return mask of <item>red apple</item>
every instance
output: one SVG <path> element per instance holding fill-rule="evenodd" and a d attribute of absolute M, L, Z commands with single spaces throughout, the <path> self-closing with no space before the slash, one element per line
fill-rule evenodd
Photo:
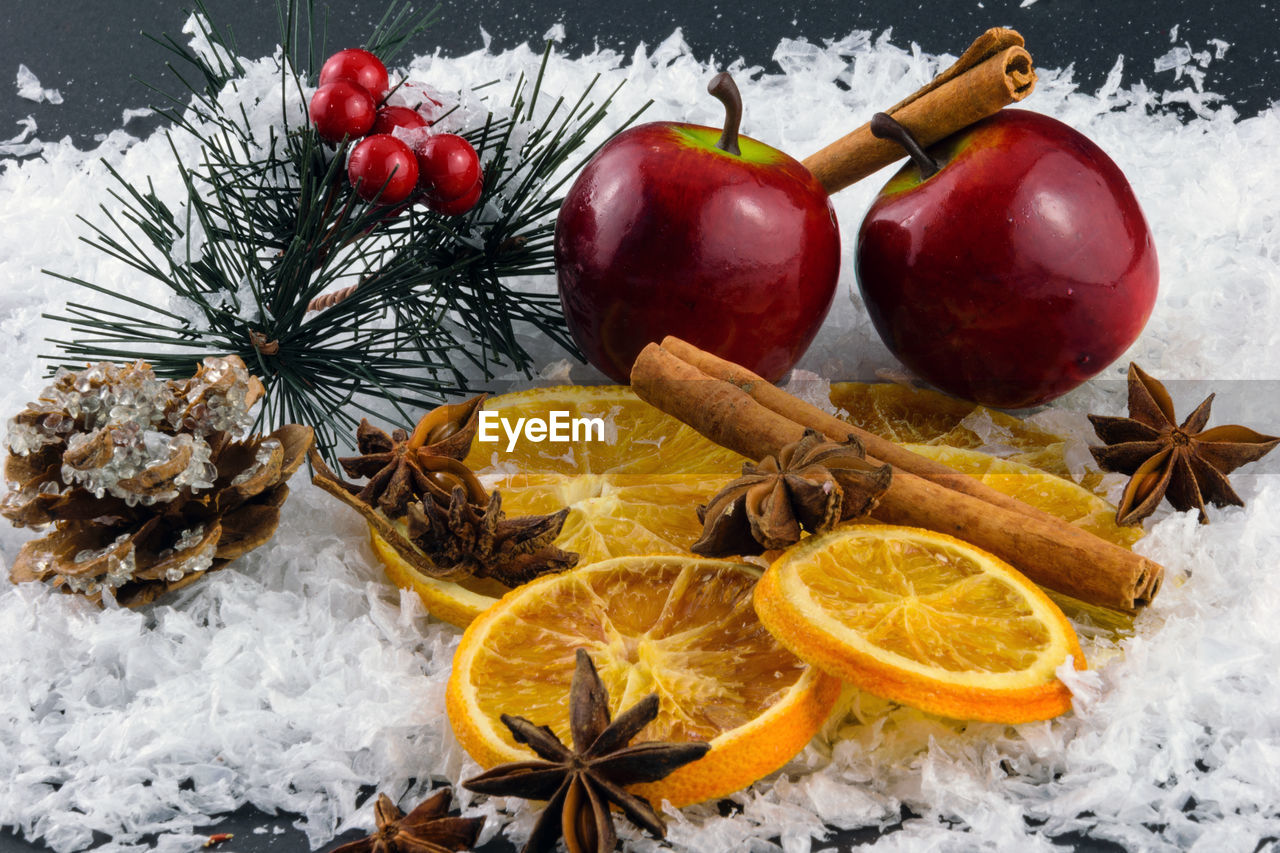
<path fill-rule="evenodd" d="M 840 247 L 836 218 L 825 191 L 800 163 L 768 145 L 736 134 L 740 108 L 735 91 L 725 95 L 729 118 L 725 130 L 671 122 L 654 122 L 626 130 L 608 142 L 584 168 L 565 198 L 557 220 L 554 246 L 560 297 L 570 332 L 590 362 L 616 381 L 627 382 L 634 358 L 646 344 L 673 334 L 774 380 L 782 377 L 806 350 L 830 308 L 839 271 Z M 725 85 L 723 74 L 713 82 L 713 94 Z"/>
<path fill-rule="evenodd" d="M 1159 271 L 1154 245 L 1142 212 L 1122 172 L 1098 146 L 1063 122 L 1032 112 L 1006 109 L 940 142 L 929 150 L 940 169 L 923 180 L 920 164 L 909 162 L 888 182 L 870 208 L 859 232 L 856 255 L 858 283 L 868 311 L 884 343 L 907 367 L 943 391 L 1001 409 L 1031 407 L 1056 398 L 1103 370 L 1134 343 L 1153 309 Z"/>

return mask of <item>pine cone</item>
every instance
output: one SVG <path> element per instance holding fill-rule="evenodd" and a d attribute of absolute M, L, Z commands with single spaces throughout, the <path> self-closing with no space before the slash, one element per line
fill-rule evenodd
<path fill-rule="evenodd" d="M 59 370 L 52 385 L 10 422 L 5 473 L 11 490 L 0 503 L 0 513 L 17 526 L 54 527 L 52 532 L 23 546 L 9 573 L 15 583 L 39 579 L 98 600 L 108 593 L 127 606 L 138 606 L 189 583 L 269 540 L 278 523 L 278 510 L 288 492 L 285 481 L 299 467 L 314 439 L 311 428 L 289 424 L 268 435 L 236 439 L 253 420 L 248 410 L 264 391 L 237 356 L 207 359 L 194 377 L 179 382 L 159 380 L 144 362 L 123 366 L 102 363 L 78 372 Z"/>

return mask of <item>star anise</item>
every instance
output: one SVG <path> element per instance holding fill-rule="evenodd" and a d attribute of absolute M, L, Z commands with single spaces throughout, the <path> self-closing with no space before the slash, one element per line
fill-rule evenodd
<path fill-rule="evenodd" d="M 313 469 L 313 483 L 333 495 L 361 514 L 373 530 L 404 560 L 424 575 L 445 580 L 491 577 L 508 586 L 516 586 L 542 574 L 572 568 L 578 555 L 558 549 L 550 543 L 558 536 L 569 510 L 565 509 L 546 515 L 508 519 L 502 511 L 500 493 L 486 494 L 475 475 L 460 462 L 447 458 L 440 471 L 452 487 L 444 507 L 433 497 L 407 504 L 404 519 L 394 519 L 359 498 L 358 488 L 340 479 L 313 450 L 309 458 Z"/>
<path fill-rule="evenodd" d="M 433 500 L 409 504 L 407 516 L 408 537 L 435 565 L 451 567 L 477 577 L 494 577 L 509 586 L 517 586 L 546 573 L 568 570 L 577 562 L 577 555 L 552 546 L 568 514 L 568 508 L 547 515 L 506 518 L 501 509 L 501 494 L 495 490 L 481 505 L 473 502 L 461 486 L 455 488 L 448 506 L 440 509 Z"/>
<path fill-rule="evenodd" d="M 1129 418 L 1088 415 L 1097 434 L 1106 445 L 1090 449 L 1101 468 L 1130 475 L 1115 516 L 1118 524 L 1134 524 L 1151 514 L 1165 497 L 1178 511 L 1197 509 L 1202 523 L 1208 522 L 1205 504 L 1243 506 L 1243 501 L 1231 486 L 1226 476 L 1242 465 L 1259 459 L 1280 443 L 1280 438 L 1264 435 L 1243 426 L 1229 425 L 1206 429 L 1214 394 L 1205 399 L 1181 424 L 1177 424 L 1172 400 L 1165 386 L 1131 363 L 1128 376 Z"/>
<path fill-rule="evenodd" d="M 419 421 L 411 434 L 396 428 L 390 435 L 363 419 L 357 431 L 358 456 L 338 459 L 348 476 L 369 478 L 355 494 L 360 501 L 378 508 L 391 519 L 404 517 L 409 502 L 431 498 L 443 504 L 448 504 L 454 482 L 448 477 L 451 471 L 456 477 L 456 469 L 449 466 L 447 460 L 461 460 L 467 455 L 477 430 L 478 416 L 486 395 L 480 395 L 462 403 L 442 405 L 426 413 Z"/>
<path fill-rule="evenodd" d="M 815 534 L 826 531 L 840 521 L 870 513 L 889 484 L 892 472 L 891 466 L 867 463 L 861 443 L 851 435 L 846 443 L 832 442 L 816 431 L 807 429 L 801 439 L 783 448 L 777 457 L 769 456 L 757 463 L 745 463 L 742 476 L 730 483 L 707 504 L 698 508 L 699 519 L 705 524 L 702 537 L 690 547 L 694 553 L 712 557 L 759 554 L 772 549 L 789 547 L 800 539 L 803 529 Z"/>
<path fill-rule="evenodd" d="M 398 555 L 420 572 L 434 578 L 453 580 L 465 577 L 492 578 L 513 587 L 543 574 L 571 568 L 578 557 L 550 544 L 560 534 L 568 509 L 545 515 L 506 518 L 498 492 L 490 494 L 463 461 L 475 435 L 483 395 L 454 406 L 442 406 L 424 415 L 410 435 L 399 429 L 389 435 L 363 421 L 357 433 L 357 445 L 363 455 L 339 460 L 349 475 L 370 477 L 363 486 L 344 481 L 312 452 L 313 482 L 359 512 L 376 532 Z"/>
<path fill-rule="evenodd" d="M 335 848 L 331 853 L 448 853 L 472 848 L 484 824 L 484 818 L 448 817 L 452 790 L 444 788 L 414 808 L 408 815 L 404 815 L 385 794 L 379 794 L 375 806 L 376 831 L 368 837 Z"/>
<path fill-rule="evenodd" d="M 607 692 L 587 652 L 579 648 L 570 689 L 570 729 L 574 748 L 567 748 L 547 726 L 538 726 L 523 717 L 502 715 L 502 721 L 518 742 L 529 745 L 542 759 L 504 764 L 462 783 L 465 788 L 478 793 L 548 801 L 521 853 L 553 850 L 558 837 L 563 836 L 569 853 L 605 853 L 616 848 L 617 838 L 609 806 L 614 803 L 628 818 L 660 839 L 665 835 L 665 824 L 646 799 L 625 790 L 626 785 L 656 781 L 704 755 L 710 747 L 707 743 L 671 743 L 649 742 L 626 746 L 659 712 L 658 694 L 649 694 L 610 722 Z"/>

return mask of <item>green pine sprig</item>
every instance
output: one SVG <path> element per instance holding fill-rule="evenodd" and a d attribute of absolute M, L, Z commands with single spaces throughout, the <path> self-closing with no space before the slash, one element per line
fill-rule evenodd
<path fill-rule="evenodd" d="M 135 186 L 108 165 L 115 184 L 102 226 L 85 219 L 86 242 L 132 269 L 135 276 L 159 281 L 177 297 L 170 306 L 154 305 L 112 288 L 59 272 L 44 272 L 103 296 L 98 306 L 72 300 L 61 313 L 44 315 L 66 325 L 66 336 L 49 339 L 61 352 L 46 359 L 74 368 L 88 360 L 149 361 L 161 377 L 190 376 L 206 356 L 237 354 L 267 387 L 260 427 L 296 422 L 315 426 L 318 443 L 330 456 L 365 414 L 377 414 L 389 402 L 409 424 L 415 411 L 471 389 L 469 376 L 493 377 L 499 369 L 529 372 L 534 365 L 518 334 L 531 328 L 576 354 L 555 295 L 521 289 L 516 279 L 553 273 L 553 223 L 567 179 L 593 152 L 584 150 L 588 136 L 603 120 L 616 90 L 593 102 L 598 79 L 572 101 L 560 97 L 544 111 L 542 81 L 550 44 L 536 80 L 519 80 L 507 108 L 464 134 L 480 153 L 486 179 L 480 203 L 463 217 L 444 217 L 417 206 L 391 213 L 352 194 L 345 180 L 345 146 L 329 151 L 310 127 L 304 110 L 305 73 L 323 52 L 323 35 L 312 3 L 289 0 L 281 9 L 281 122 L 263 131 L 242 111 L 226 110 L 218 96 L 245 75 L 230 34 L 213 28 L 202 5 L 196 4 L 202 37 L 211 49 L 200 53 L 169 38 L 161 42 L 193 71 L 178 75 L 186 92 L 169 98 L 170 148 L 186 194 L 180 207 L 170 207 L 148 186 Z M 430 22 L 393 3 L 366 46 L 389 57 Z M 183 163 L 174 135 L 190 134 L 200 143 L 200 162 Z M 349 288 L 347 298 L 320 310 L 308 310 L 315 299 Z"/>

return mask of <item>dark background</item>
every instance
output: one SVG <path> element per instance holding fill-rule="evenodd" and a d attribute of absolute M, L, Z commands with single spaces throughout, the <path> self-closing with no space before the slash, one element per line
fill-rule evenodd
<path fill-rule="evenodd" d="M 1126 57 L 1125 85 L 1144 79 L 1155 91 L 1186 85 L 1154 72 L 1153 61 L 1171 50 L 1170 31 L 1177 25 L 1177 44 L 1204 51 L 1212 38 L 1231 43 L 1226 56 L 1208 67 L 1204 88 L 1219 93 L 1246 118 L 1280 101 L 1280 2 L 1256 3 L 1249 0 L 1039 0 L 1023 9 L 1017 0 L 858 0 L 800 3 L 789 0 L 735 0 L 728 2 L 677 0 L 553 0 L 536 4 L 503 0 L 441 0 L 437 24 L 407 47 L 411 53 L 465 54 L 483 47 L 481 27 L 492 37 L 494 50 L 540 40 L 553 24 L 564 23 L 567 37 L 559 49 L 574 56 L 598 46 L 629 52 L 641 41 L 653 47 L 679 27 L 698 58 L 727 64 L 737 58 L 777 71 L 770 57 L 781 37 L 803 37 L 815 43 L 864 28 L 878 34 L 890 28 L 897 44 L 917 43 L 926 53 L 959 53 L 976 34 L 993 25 L 1012 26 L 1023 33 L 1040 68 L 1072 67 L 1082 90 L 1097 90 L 1120 53 Z M 23 118 L 34 117 L 39 139 L 56 140 L 68 136 L 84 149 L 95 145 L 95 137 L 121 127 L 123 110 L 155 105 L 158 99 L 139 80 L 176 92 L 181 87 L 164 68 L 169 53 L 142 35 L 169 33 L 179 40 L 190 3 L 179 0 L 4 0 L 0 8 L 0 78 L 15 81 L 19 63 L 29 66 L 44 88 L 58 89 L 65 100 L 60 106 L 20 99 L 12 82 L 0 86 L 0 141 L 17 135 Z M 302 853 L 308 849 L 304 835 L 291 828 L 293 816 L 268 816 L 247 807 L 208 831 L 235 833 L 235 839 L 214 849 L 242 852 Z M 270 54 L 278 40 L 276 5 L 268 0 L 205 0 L 214 22 L 233 31 L 240 54 L 252 57 Z M 332 4 L 328 28 L 331 49 L 359 44 L 382 15 L 386 0 L 354 0 Z M 876 836 L 874 832 L 836 834 L 825 849 L 847 849 Z M 1118 851 L 1115 845 L 1065 836 L 1059 842 L 1082 851 Z M 0 852 L 37 849 L 0 829 Z M 156 119 L 134 119 L 127 128 L 136 135 L 155 125 Z M 486 846 L 486 852 L 513 849 L 500 842 Z"/>
<path fill-rule="evenodd" d="M 1125 83 L 1143 78 L 1158 91 L 1172 83 L 1172 74 L 1155 75 L 1152 61 L 1171 49 L 1170 30 L 1178 25 L 1178 42 L 1200 51 L 1215 37 L 1232 44 L 1225 57 L 1209 66 L 1205 88 L 1223 94 L 1243 116 L 1253 115 L 1280 98 L 1280 4 L 1238 0 L 1040 0 L 1023 9 L 1016 0 L 847 0 L 840 2 L 777 0 L 566 0 L 441 0 L 437 24 L 408 47 L 416 53 L 440 50 L 453 56 L 482 48 L 482 26 L 498 49 L 527 41 L 536 44 L 551 25 L 563 22 L 568 35 L 561 49 L 572 55 L 592 50 L 596 44 L 629 52 L 640 40 L 653 47 L 679 27 L 698 58 L 728 63 L 740 56 L 768 69 L 779 38 L 802 36 L 815 43 L 863 28 L 878 33 L 890 28 L 897 44 L 918 43 L 925 52 L 958 54 L 976 34 L 993 25 L 1013 26 L 1025 35 L 1038 65 L 1049 69 L 1072 65 L 1082 90 L 1098 89 L 1119 53 L 1126 55 Z M 154 97 L 137 78 L 176 92 L 177 85 L 164 69 L 167 51 L 140 35 L 168 33 L 179 39 L 189 0 L 4 0 L 0 7 L 0 79 L 14 80 L 19 62 L 28 66 L 46 88 L 58 88 L 65 100 L 60 106 L 18 99 L 14 85 L 0 86 L 0 141 L 18 134 L 18 120 L 32 115 L 44 140 L 69 136 L 84 147 L 92 146 L 94 136 L 121 127 L 122 110 L 152 105 Z M 275 3 L 270 0 L 206 0 L 213 20 L 232 29 L 243 56 L 268 55 L 278 40 Z M 360 43 L 383 13 L 386 0 L 349 0 L 332 4 L 329 21 L 330 44 L 336 48 Z M 146 125 L 136 120 L 128 128 L 138 134 Z"/>

